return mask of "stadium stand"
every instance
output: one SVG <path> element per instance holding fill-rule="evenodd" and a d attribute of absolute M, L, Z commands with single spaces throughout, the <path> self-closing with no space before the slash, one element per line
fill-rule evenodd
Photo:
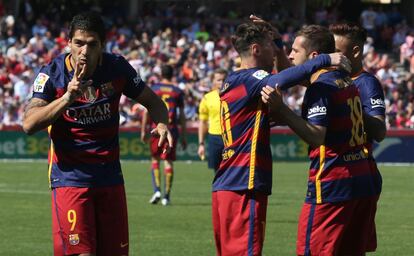
<path fill-rule="evenodd" d="M 101 6 L 94 8 L 106 16 L 107 34 L 106 51 L 124 55 L 145 81 L 150 85 L 160 80 L 160 68 L 163 63 L 174 65 L 176 72 L 174 80 L 185 93 L 185 111 L 189 121 L 189 127 L 196 126 L 198 104 L 203 95 L 211 86 L 211 76 L 214 69 L 221 68 L 232 70 L 236 67 L 237 54 L 231 45 L 229 36 L 239 22 L 246 18 L 234 11 L 222 16 L 206 19 L 207 15 L 200 15 L 200 7 L 195 13 L 189 14 L 174 6 L 158 10 L 137 18 L 133 22 L 127 21 L 121 9 L 114 7 L 108 12 L 109 7 Z M 52 1 L 42 12 L 36 12 L 29 1 L 25 1 L 18 16 L 13 16 L 4 3 L 0 0 L 0 129 L 21 125 L 24 106 L 31 93 L 31 85 L 39 68 L 61 53 L 67 52 L 67 20 L 76 9 L 66 9 L 63 16 L 56 14 L 56 9 L 62 7 Z M 368 28 L 371 36 L 365 46 L 365 68 L 380 79 L 385 92 L 387 112 L 387 126 L 398 128 L 414 128 L 414 42 L 414 31 L 406 22 L 403 16 L 394 7 L 387 10 L 380 7 L 361 12 L 362 25 L 367 12 L 375 17 L 375 24 Z M 287 52 L 294 36 L 294 32 L 298 30 L 301 24 L 285 10 L 281 9 L 277 14 L 265 17 L 280 29 Z M 121 102 L 121 124 L 126 127 L 139 127 L 143 107 L 125 98 Z M 330 24 L 340 20 L 341 16 L 336 8 L 322 8 L 314 11 L 307 23 Z M 291 89 L 285 100 L 291 108 L 299 111 L 304 90 L 301 86 Z"/>

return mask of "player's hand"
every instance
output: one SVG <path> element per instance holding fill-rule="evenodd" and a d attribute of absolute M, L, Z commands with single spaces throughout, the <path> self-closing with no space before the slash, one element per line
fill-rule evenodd
<path fill-rule="evenodd" d="M 276 88 L 269 86 L 267 86 L 262 88 L 261 95 L 262 101 L 269 106 L 270 110 L 276 110 L 280 108 L 280 106 L 284 104 L 283 101 L 282 95 L 279 89 L 274 89 Z"/>
<path fill-rule="evenodd" d="M 146 132 L 142 132 L 140 136 L 141 142 L 145 144 L 148 142 L 148 138 L 145 133 Z"/>
<path fill-rule="evenodd" d="M 278 39 L 282 38 L 281 37 L 280 33 L 279 33 L 278 29 L 273 26 L 268 22 L 252 14 L 249 16 L 250 20 L 254 23 L 267 25 L 269 29 L 270 29 L 272 34 L 271 36 L 273 40 Z"/>
<path fill-rule="evenodd" d="M 67 91 L 64 96 L 67 101 L 71 103 L 76 99 L 82 96 L 82 95 L 88 86 L 92 85 L 92 80 L 83 81 L 83 79 L 85 75 L 87 66 L 86 63 L 86 58 L 81 49 L 79 52 L 78 57 L 76 60 L 75 65 L 75 69 L 74 74 L 72 79 L 69 83 L 67 87 Z"/>
<path fill-rule="evenodd" d="M 345 70 L 346 72 L 350 73 L 352 69 L 351 64 L 351 63 L 347 57 L 341 53 L 339 52 L 335 53 L 333 53 L 329 54 L 331 61 L 331 65 L 333 66 L 337 66 L 341 69 Z"/>
<path fill-rule="evenodd" d="M 269 121 L 271 126 L 281 125 L 285 125 L 285 123 L 281 120 L 280 115 L 280 111 L 283 106 L 284 106 L 282 94 L 278 88 L 276 90 L 275 88 L 270 86 L 265 86 L 267 87 L 262 88 L 261 94 L 262 98 L 261 96 L 263 102 L 268 105 L 269 117 L 270 117 Z"/>
<path fill-rule="evenodd" d="M 158 135 L 159 137 L 158 147 L 160 147 L 166 142 L 168 143 L 167 147 L 163 149 L 163 154 L 168 153 L 173 145 L 173 139 L 171 134 L 167 127 L 167 125 L 163 123 L 158 123 L 156 127 L 151 132 L 152 135 Z"/>
<path fill-rule="evenodd" d="M 197 152 L 201 160 L 204 160 L 205 158 L 205 148 L 204 144 L 200 144 L 198 148 L 198 151 Z"/>
<path fill-rule="evenodd" d="M 180 140 L 181 145 L 183 150 L 185 150 L 187 147 L 187 142 L 185 137 L 182 137 Z"/>

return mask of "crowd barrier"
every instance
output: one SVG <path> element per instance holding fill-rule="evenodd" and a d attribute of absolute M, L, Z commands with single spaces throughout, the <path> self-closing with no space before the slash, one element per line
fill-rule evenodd
<path fill-rule="evenodd" d="M 0 159 L 43 159 L 47 158 L 50 142 L 46 132 L 39 132 L 32 136 L 28 136 L 22 132 L 20 128 L 11 128 L 0 131 Z M 374 148 L 374 155 L 378 162 L 387 163 L 414 163 L 414 130 L 389 130 L 385 139 L 380 144 L 376 144 Z M 279 128 L 277 129 L 272 129 L 271 144 L 273 161 L 285 161 L 289 162 L 304 161 L 308 161 L 307 154 L 308 148 L 306 144 L 294 134 L 290 129 Z M 140 141 L 139 130 L 134 128 L 134 129 L 121 128 L 119 143 L 121 159 L 130 160 L 145 160 L 149 159 L 149 150 L 148 145 L 144 144 Z M 193 128 L 188 130 L 187 137 L 187 148 L 184 150 L 179 146 L 177 150 L 177 160 L 199 160 L 197 153 L 198 143 L 197 134 L 197 130 Z"/>

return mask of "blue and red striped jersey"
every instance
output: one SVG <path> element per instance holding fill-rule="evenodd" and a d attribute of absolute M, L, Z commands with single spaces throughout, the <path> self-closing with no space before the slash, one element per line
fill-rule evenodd
<path fill-rule="evenodd" d="M 260 98 L 260 91 L 262 87 L 266 86 L 269 76 L 266 71 L 257 69 L 248 69 L 235 72 L 229 75 L 226 80 L 220 96 L 221 104 L 220 108 L 221 118 L 222 135 L 224 144 L 223 159 L 214 179 L 213 186 L 213 191 L 222 190 L 250 190 L 254 189 L 260 191 L 270 194 L 272 183 L 272 162 L 269 142 L 270 130 L 267 112 L 267 107 L 262 102 Z"/>
<path fill-rule="evenodd" d="M 352 78 L 355 84 L 359 90 L 362 104 L 363 112 L 370 116 L 381 116 L 385 118 L 385 110 L 384 93 L 381 85 L 377 78 L 373 75 L 363 70 L 361 72 Z M 376 183 L 378 194 L 380 194 L 382 185 L 382 180 L 381 175 L 377 167 L 376 162 L 373 156 L 373 140 L 368 137 L 365 145 L 369 152 L 369 158 L 372 174 L 377 177 Z"/>
<path fill-rule="evenodd" d="M 352 78 L 352 79 L 359 90 L 363 109 L 364 113 L 365 113 L 371 116 L 385 116 L 385 110 L 384 95 L 382 87 L 380 83 L 376 77 L 368 72 L 363 71 L 358 74 Z"/>
<path fill-rule="evenodd" d="M 310 165 L 308 187 L 306 202 L 317 204 L 329 202 L 339 202 L 376 194 L 375 177 L 371 174 L 368 158 L 368 152 L 364 145 L 365 139 L 362 105 L 358 89 L 350 78 L 345 74 L 339 71 L 320 70 L 311 77 L 311 84 L 306 91 L 303 102 L 302 117 L 312 124 L 326 127 L 326 134 L 324 144 L 316 148 L 309 147 Z"/>
<path fill-rule="evenodd" d="M 151 88 L 163 101 L 166 105 L 168 112 L 169 123 L 168 127 L 174 134 L 176 130 L 177 132 L 179 122 L 178 118 L 179 108 L 184 108 L 184 93 L 181 89 L 176 86 L 172 84 L 162 83 L 158 83 L 151 86 Z M 155 128 L 155 123 L 152 123 L 153 128 Z"/>
<path fill-rule="evenodd" d="M 245 69 L 233 72 L 225 80 L 220 91 L 220 98 L 221 102 L 220 111 L 220 118 L 222 134 L 224 144 L 223 159 L 217 172 L 213 182 L 213 191 L 226 190 L 234 191 L 247 190 L 256 190 L 267 194 L 271 194 L 272 182 L 272 160 L 269 142 L 270 130 L 267 108 L 262 102 L 260 92 L 265 85 L 276 86 L 286 89 L 310 77 L 313 72 L 322 67 L 330 65 L 330 59 L 328 55 L 321 55 L 316 58 L 302 65 L 290 68 L 283 71 L 278 74 L 272 75 L 265 71 L 258 68 Z"/>
<path fill-rule="evenodd" d="M 124 184 L 119 158 L 119 143 L 118 139 L 119 119 L 119 101 L 122 94 L 134 99 L 140 95 L 145 85 L 136 72 L 123 57 L 104 53 L 92 77 L 93 84 L 87 88 L 83 96 L 70 105 L 64 112 L 49 128 L 49 133 L 51 140 L 51 148 L 49 154 L 49 172 L 51 187 L 62 187 L 66 186 L 89 187 Z M 33 97 L 43 99 L 50 102 L 62 96 L 67 91 L 67 86 L 74 74 L 74 70 L 70 62 L 70 55 L 60 55 L 46 66 L 42 67 L 34 83 L 33 90 Z"/>

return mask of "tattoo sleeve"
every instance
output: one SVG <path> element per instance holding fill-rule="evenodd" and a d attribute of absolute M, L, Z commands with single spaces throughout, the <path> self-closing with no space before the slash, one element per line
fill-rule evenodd
<path fill-rule="evenodd" d="M 42 107 L 47 105 L 48 103 L 48 102 L 42 99 L 36 98 L 32 98 L 26 106 L 25 105 L 24 118 L 25 118 L 28 112 L 32 109 L 38 107 Z"/>

